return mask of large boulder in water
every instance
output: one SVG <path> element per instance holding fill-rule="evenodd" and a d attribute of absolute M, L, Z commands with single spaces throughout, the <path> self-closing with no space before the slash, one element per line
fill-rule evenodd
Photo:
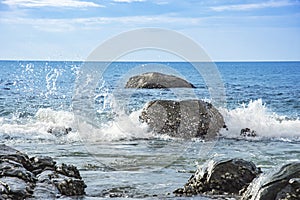
<path fill-rule="evenodd" d="M 248 189 L 244 194 L 242 199 L 245 200 L 271 200 L 269 199 L 276 200 L 300 200 L 300 162 L 295 162 L 291 163 L 285 165 L 281 167 L 279 171 L 270 174 L 265 176 L 260 177 L 251 183 Z"/>
<path fill-rule="evenodd" d="M 148 72 L 150 73 L 146 73 L 139 75 L 131 77 L 126 84 L 125 88 L 144 88 L 149 89 L 168 88 L 194 88 L 196 87 L 192 84 L 181 78 L 172 75 L 168 75 L 156 72 Z"/>
<path fill-rule="evenodd" d="M 71 196 L 83 195 L 86 186 L 79 173 L 76 167 L 64 164 L 60 165 L 56 165 L 56 162 L 50 157 L 35 157 L 29 158 L 29 156 L 6 145 L 0 145 L 0 199 L 24 199 L 28 198 L 45 199 L 51 199 L 58 198 L 62 195 Z"/>
<path fill-rule="evenodd" d="M 209 103 L 205 102 L 201 100 L 184 100 L 180 101 L 166 100 L 156 100 L 149 102 L 140 115 L 140 119 L 142 122 L 146 122 L 153 131 L 160 134 L 167 134 L 173 137 L 190 138 L 196 137 L 200 137 L 206 139 L 210 139 L 215 137 L 220 129 L 225 126 L 223 117 L 213 105 Z"/>
<path fill-rule="evenodd" d="M 240 159 L 228 159 L 230 160 L 213 161 L 207 162 L 200 168 L 196 172 L 188 181 L 183 188 L 180 188 L 174 191 L 174 194 L 181 196 L 206 195 L 219 195 L 238 196 L 251 182 L 255 178 L 261 173 L 260 169 L 256 167 L 254 163 Z"/>

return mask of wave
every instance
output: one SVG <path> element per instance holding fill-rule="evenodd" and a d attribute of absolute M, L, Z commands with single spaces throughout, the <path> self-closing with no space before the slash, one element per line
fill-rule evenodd
<path fill-rule="evenodd" d="M 58 111 L 48 108 L 43 108 L 38 110 L 34 117 L 29 120 L 24 120 L 24 123 L 19 123 L 19 120 L 15 121 L 7 120 L 4 117 L 0 118 L 0 138 L 5 139 L 23 139 L 27 140 L 33 139 L 44 140 L 75 141 L 88 141 L 92 142 L 107 141 L 112 141 L 124 139 L 143 138 L 147 138 L 151 137 L 151 133 L 149 133 L 148 128 L 145 124 L 141 124 L 138 119 L 139 115 L 141 111 L 132 112 L 129 116 L 125 114 L 120 114 L 111 121 L 106 122 L 100 126 L 96 125 L 89 125 L 84 122 L 77 120 L 74 114 L 68 111 Z"/>
<path fill-rule="evenodd" d="M 244 138 L 240 134 L 242 129 L 248 128 L 255 131 L 256 135 L 255 139 L 271 138 L 275 138 L 285 140 L 285 139 L 298 140 L 300 139 L 300 119 L 289 119 L 288 117 L 279 115 L 273 112 L 267 108 L 266 104 L 263 104 L 262 99 L 258 99 L 256 100 L 252 100 L 247 104 L 242 104 L 237 108 L 231 110 L 225 109 L 219 109 L 223 116 L 226 124 L 228 128 L 228 131 L 222 131 L 221 134 L 223 137 L 232 138 Z"/>
<path fill-rule="evenodd" d="M 146 124 L 142 124 L 139 120 L 140 110 L 132 112 L 129 116 L 121 111 L 120 110 L 118 114 L 113 120 L 104 123 L 99 126 L 94 124 L 89 124 L 83 121 L 77 124 L 80 137 L 83 141 L 94 142 L 113 141 L 126 139 L 130 140 L 131 139 L 146 139 L 152 137 L 152 133 L 148 131 L 148 127 Z"/>
<path fill-rule="evenodd" d="M 25 120 L 23 122 L 7 120 L 4 117 L 0 118 L 0 138 L 5 139 L 26 139 L 30 140 L 35 139 L 43 140 L 76 141 L 90 141 L 95 142 L 123 140 L 124 139 L 145 138 L 158 137 L 153 133 L 149 132 L 147 125 L 140 123 L 139 118 L 141 110 L 135 111 L 128 115 L 123 112 L 119 111 L 117 116 L 112 120 L 103 122 L 100 126 L 91 125 L 76 119 L 72 112 L 62 110 L 58 111 L 48 108 L 43 108 L 38 110 L 33 118 Z M 224 117 L 228 130 L 221 130 L 222 137 L 231 138 L 245 139 L 244 137 L 240 135 L 241 129 L 248 128 L 256 132 L 257 137 L 247 137 L 246 139 L 251 139 L 257 140 L 264 139 L 278 139 L 288 141 L 300 140 L 300 119 L 290 119 L 285 116 L 281 116 L 272 112 L 263 104 L 261 99 L 251 101 L 247 104 L 242 104 L 237 108 L 230 110 L 222 108 L 219 109 Z"/>
<path fill-rule="evenodd" d="M 74 126 L 74 116 L 71 112 L 63 111 L 55 111 L 49 108 L 43 108 L 38 110 L 34 117 L 29 119 L 7 120 L 4 118 L 0 119 L 0 137 L 6 139 L 26 139 L 31 140 L 29 139 L 50 140 L 56 140 L 57 136 L 61 136 L 66 135 L 66 130 L 70 130 L 70 128 Z M 71 134 L 67 137 L 72 137 Z"/>

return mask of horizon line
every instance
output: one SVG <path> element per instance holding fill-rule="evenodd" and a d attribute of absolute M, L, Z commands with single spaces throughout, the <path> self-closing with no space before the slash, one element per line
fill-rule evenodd
<path fill-rule="evenodd" d="M 77 60 L 71 60 L 73 59 L 68 60 L 64 60 L 56 59 L 58 60 L 52 59 L 54 60 L 40 59 L 0 59 L 0 61 L 26 61 L 31 62 L 29 61 L 36 62 L 300 62 L 300 60 L 218 60 L 200 61 L 193 61 L 175 60 L 126 60 L 108 61 L 95 61 Z"/>

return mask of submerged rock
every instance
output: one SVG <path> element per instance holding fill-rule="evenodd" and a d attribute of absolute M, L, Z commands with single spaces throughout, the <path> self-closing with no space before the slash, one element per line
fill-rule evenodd
<path fill-rule="evenodd" d="M 75 166 L 63 164 L 59 167 L 51 157 L 34 157 L 30 158 L 25 154 L 5 145 L 0 145 L 0 199 L 16 199 L 37 198 L 39 199 L 56 198 L 62 195 L 70 196 L 83 195 L 86 186 L 80 175 L 80 173 Z"/>
<path fill-rule="evenodd" d="M 248 137 L 256 137 L 257 136 L 256 131 L 252 130 L 249 128 L 243 128 L 245 129 L 241 129 L 240 134 L 241 136 Z"/>
<path fill-rule="evenodd" d="M 206 195 L 239 195 L 241 191 L 245 190 L 252 180 L 258 176 L 261 172 L 261 170 L 255 166 L 252 162 L 246 161 L 242 159 L 231 159 L 229 160 L 225 160 L 214 162 L 206 163 L 206 166 L 197 170 L 195 174 L 190 178 L 183 188 L 180 188 L 174 191 L 174 194 L 181 196 Z"/>
<path fill-rule="evenodd" d="M 50 127 L 47 131 L 47 132 L 52 134 L 56 136 L 56 137 L 60 137 L 68 134 L 72 131 L 72 128 L 70 127 Z"/>
<path fill-rule="evenodd" d="M 224 127 L 224 120 L 222 116 L 215 107 L 212 106 L 212 104 L 199 100 L 185 100 L 181 101 L 165 100 L 156 100 L 148 103 L 146 107 L 143 110 L 139 118 L 142 122 L 146 122 L 153 131 L 160 134 L 167 134 L 173 137 L 189 138 L 198 137 L 207 139 L 214 138 L 217 134 L 220 129 Z"/>
<path fill-rule="evenodd" d="M 181 78 L 172 75 L 168 75 L 160 73 L 154 72 L 148 72 L 150 73 L 146 73 L 139 75 L 131 77 L 126 84 L 125 88 L 144 88 L 149 89 L 168 88 L 194 88 L 196 87 L 192 84 Z"/>
<path fill-rule="evenodd" d="M 276 172 L 266 176 L 261 177 L 257 179 L 248 187 L 247 191 L 243 194 L 242 200 L 271 200 L 269 199 L 276 200 L 300 200 L 300 162 L 295 162 L 293 163 L 287 164 L 280 168 L 280 170 Z"/>

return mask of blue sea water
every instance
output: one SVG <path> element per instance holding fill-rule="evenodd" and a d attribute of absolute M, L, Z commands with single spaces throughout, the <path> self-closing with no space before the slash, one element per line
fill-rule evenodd
<path fill-rule="evenodd" d="M 177 188 L 183 186 L 190 176 L 189 170 L 195 170 L 197 166 L 210 159 L 240 157 L 253 162 L 266 171 L 282 164 L 300 159 L 300 62 L 222 62 L 216 63 L 222 85 L 217 86 L 225 89 L 226 102 L 216 105 L 224 117 L 228 130 L 222 130 L 218 139 L 211 141 L 191 140 L 187 141 L 158 135 L 149 131 L 146 125 L 139 122 L 138 117 L 142 109 L 148 101 L 156 99 L 172 99 L 197 98 L 213 102 L 210 91 L 214 89 L 207 86 L 207 81 L 191 63 L 177 62 L 162 63 L 136 62 L 116 62 L 109 65 L 99 77 L 94 78 L 92 72 L 90 81 L 96 82 L 94 87 L 85 87 L 89 82 L 82 82 L 79 78 L 84 71 L 85 63 L 81 62 L 39 61 L 0 61 L 0 134 L 1 142 L 12 146 L 31 155 L 49 155 L 61 162 L 71 163 L 78 166 L 88 186 L 85 199 L 106 198 L 110 190 L 131 198 L 143 198 L 157 196 L 157 198 L 175 198 L 171 193 Z M 124 89 L 124 84 L 131 75 L 143 71 L 156 71 L 180 75 L 195 85 L 197 89 L 181 90 L 146 90 Z M 256 131 L 257 138 L 240 136 L 240 130 L 246 127 Z M 74 111 L 81 111 L 85 118 L 92 113 L 94 117 L 90 118 L 88 123 L 81 123 Z M 73 128 L 68 134 L 64 134 L 64 130 L 69 127 Z M 87 104 L 92 97 L 92 105 Z M 86 110 L 79 110 L 80 105 Z M 91 93 L 90 97 L 83 96 Z"/>

